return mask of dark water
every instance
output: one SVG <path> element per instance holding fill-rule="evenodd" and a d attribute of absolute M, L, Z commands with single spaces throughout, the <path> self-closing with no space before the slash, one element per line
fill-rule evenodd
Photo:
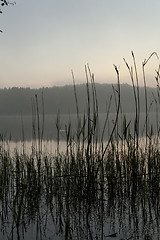
<path fill-rule="evenodd" d="M 3 135 L 4 140 L 10 139 L 13 141 L 24 141 L 22 140 L 30 141 L 34 138 L 38 138 L 38 123 L 37 118 L 29 115 L 25 116 L 11 115 L 6 116 L 0 116 L 0 134 Z M 43 126 L 43 118 L 41 115 L 39 118 L 39 130 L 41 136 L 42 132 L 43 128 L 43 140 L 52 140 L 57 141 L 57 129 L 56 125 L 57 121 L 57 115 L 44 115 L 44 129 Z M 70 115 L 65 115 L 61 114 L 59 117 L 59 133 L 60 140 L 65 141 L 66 137 L 65 129 L 71 123 L 72 134 L 76 133 L 77 125 L 77 115 L 74 114 Z M 148 121 L 150 126 L 152 125 L 154 134 L 158 132 L 159 126 L 159 120 L 155 112 L 149 114 Z M 105 130 L 105 134 L 104 136 L 106 140 L 112 130 L 116 116 L 116 114 L 110 113 L 108 119 Z M 129 126 L 133 134 L 135 117 L 135 113 L 125 113 L 127 125 L 130 122 Z M 103 130 L 107 114 L 99 114 L 98 125 L 99 137 Z M 146 116 L 145 113 L 140 113 L 140 135 L 143 135 L 145 132 L 145 120 Z M 120 114 L 118 122 L 118 131 L 120 135 L 123 130 L 123 124 L 124 114 Z M 82 123 L 84 115 L 80 115 L 81 121 Z"/>

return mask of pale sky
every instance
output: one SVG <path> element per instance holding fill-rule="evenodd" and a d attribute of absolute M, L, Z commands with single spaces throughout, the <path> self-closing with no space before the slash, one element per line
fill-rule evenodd
<path fill-rule="evenodd" d="M 20 87 L 50 87 L 56 85 L 72 84 L 71 69 L 74 73 L 76 83 L 86 82 L 84 68 L 85 64 L 89 64 L 92 72 L 95 74 L 95 81 L 102 83 L 116 83 L 116 76 L 113 64 L 117 65 L 120 71 L 120 79 L 121 83 L 131 83 L 123 58 L 127 60 L 129 64 L 132 64 L 131 51 L 134 51 L 139 68 L 140 83 L 143 85 L 141 74 L 141 63 L 146 58 L 154 51 L 160 54 L 160 0 L 72 0 L 16 0 L 16 5 L 2 8 L 3 12 L 0 16 L 0 29 L 4 30 L 0 35 L 0 88 L 17 86 Z M 156 86 L 154 78 L 156 69 L 158 65 L 156 58 L 153 58 L 147 66 L 147 77 L 148 85 L 152 86 Z"/>

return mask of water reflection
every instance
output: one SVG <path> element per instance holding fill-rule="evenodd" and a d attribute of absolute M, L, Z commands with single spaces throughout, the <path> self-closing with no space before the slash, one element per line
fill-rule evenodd
<path fill-rule="evenodd" d="M 39 151 L 39 142 L 38 140 L 32 141 L 15 141 L 10 140 L 6 141 L 0 141 L 0 147 L 1 149 L 5 149 L 5 151 L 10 152 L 8 153 L 12 156 L 16 154 L 14 153 L 30 155 Z M 53 140 L 43 140 L 42 142 L 42 146 L 41 150 L 44 155 L 56 155 L 57 153 L 57 142 Z M 62 152 L 66 152 L 66 141 L 60 141 L 59 144 L 59 151 Z"/>

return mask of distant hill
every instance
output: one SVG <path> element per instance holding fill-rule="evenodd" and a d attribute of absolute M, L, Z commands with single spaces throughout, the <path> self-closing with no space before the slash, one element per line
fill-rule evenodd
<path fill-rule="evenodd" d="M 24 115 L 32 114 L 32 109 L 34 105 L 35 100 L 35 96 L 37 93 L 39 105 L 39 110 L 41 114 L 42 110 L 42 94 L 43 92 L 44 104 L 44 108 L 45 114 L 57 114 L 59 110 L 61 114 L 76 113 L 76 105 L 74 89 L 73 85 L 67 85 L 62 87 L 42 88 L 38 89 L 22 88 L 17 88 L 17 87 L 6 89 L 0 89 L 0 115 L 18 115 L 22 113 Z M 114 88 L 117 89 L 117 85 L 107 84 L 96 84 L 96 88 L 97 98 L 99 106 L 99 112 L 101 113 L 106 112 L 107 107 L 109 103 L 109 100 L 112 94 L 112 102 L 110 112 L 116 112 L 115 97 L 117 96 L 116 91 L 113 91 Z M 135 112 L 135 105 L 133 91 L 133 87 L 126 84 L 121 84 L 121 101 L 122 111 L 127 112 Z M 80 113 L 84 113 L 86 111 L 87 101 L 87 93 L 86 84 L 81 84 L 76 86 L 76 90 L 78 102 L 79 110 Z M 156 88 L 147 88 L 148 102 L 148 106 L 152 105 L 150 111 L 155 111 L 156 106 L 154 96 L 158 103 L 158 96 Z M 140 95 L 141 111 L 145 111 L 145 95 L 144 88 L 140 87 L 139 89 Z M 93 86 L 89 85 L 91 101 L 92 103 L 92 87 Z"/>

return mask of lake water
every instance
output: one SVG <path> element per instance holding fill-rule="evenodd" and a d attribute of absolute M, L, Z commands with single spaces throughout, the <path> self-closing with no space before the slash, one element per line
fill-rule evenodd
<path fill-rule="evenodd" d="M 38 139 L 38 127 L 37 120 L 35 116 L 26 115 L 24 116 L 11 115 L 7 116 L 0 116 L 0 128 L 1 140 L 3 140 L 3 145 L 5 142 L 5 148 L 10 148 L 11 151 L 14 151 L 15 148 L 20 150 L 24 149 L 30 152 L 33 146 L 36 147 L 35 139 Z M 43 144 L 43 150 L 48 152 L 55 153 L 57 146 L 57 130 L 56 126 L 57 120 L 57 115 L 45 115 L 44 118 Z M 60 143 L 59 145 L 61 150 L 64 150 L 66 147 L 66 133 L 65 129 L 69 126 L 69 123 L 71 123 L 72 135 L 76 135 L 77 123 L 77 115 L 73 114 L 67 115 L 61 114 L 59 117 L 59 139 Z M 108 119 L 105 131 L 104 137 L 104 141 L 107 141 L 109 137 L 113 127 L 116 116 L 116 113 L 110 113 Z M 153 132 L 156 134 L 158 131 L 159 120 L 154 112 L 149 114 L 149 123 L 153 128 Z M 99 132 L 98 131 L 99 140 L 103 129 L 107 114 L 99 114 L 98 126 Z M 130 128 L 132 133 L 133 133 L 135 117 L 135 113 L 125 113 L 127 125 L 130 121 Z M 140 135 L 143 135 L 145 132 L 145 119 L 146 115 L 142 112 L 140 115 Z M 120 114 L 118 122 L 118 131 L 121 136 L 123 126 L 123 121 L 124 115 Z M 40 127 L 40 135 L 42 132 L 43 118 L 41 115 L 39 119 Z M 83 115 L 80 115 L 81 120 L 83 123 Z"/>
<path fill-rule="evenodd" d="M 11 139 L 14 141 L 20 141 L 24 140 L 31 141 L 33 137 L 33 122 L 35 125 L 36 131 L 37 133 L 37 120 L 32 117 L 33 116 L 28 115 L 26 116 L 8 115 L 6 116 L 0 116 L 0 134 L 3 134 L 3 136 L 5 140 Z M 57 115 L 45 115 L 44 118 L 44 130 L 43 139 L 46 140 L 56 140 L 57 136 L 56 121 L 57 123 Z M 60 132 L 60 140 L 65 140 L 66 136 L 65 135 L 65 128 L 71 121 L 72 131 L 76 131 L 77 123 L 77 116 L 76 114 L 72 114 L 68 115 L 61 114 L 59 118 Z M 151 126 L 152 123 L 153 129 L 156 133 L 157 130 L 156 113 L 152 112 L 154 113 L 150 113 L 149 118 L 149 122 Z M 116 113 L 110 113 L 109 116 L 109 126 L 107 123 L 106 132 L 106 134 L 109 130 L 111 131 L 114 122 L 116 117 Z M 133 129 L 135 117 L 135 113 L 126 113 L 128 114 L 125 114 L 128 124 L 131 120 L 131 129 Z M 104 114 L 99 114 L 99 127 L 100 131 L 102 131 L 107 114 L 103 113 Z M 143 111 L 140 115 L 140 132 L 142 133 L 143 130 L 145 125 L 145 114 Z M 119 114 L 119 122 L 118 126 L 121 127 L 123 123 L 123 115 Z M 40 131 L 42 131 L 42 116 L 40 116 Z M 83 115 L 80 116 L 81 118 L 83 122 Z M 160 121 L 158 119 L 158 125 Z"/>

